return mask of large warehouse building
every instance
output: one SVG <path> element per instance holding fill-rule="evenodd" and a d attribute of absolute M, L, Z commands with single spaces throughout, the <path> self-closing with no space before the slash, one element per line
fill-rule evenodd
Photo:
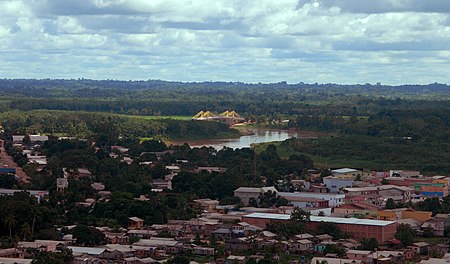
<path fill-rule="evenodd" d="M 336 224 L 342 232 L 348 232 L 355 239 L 359 240 L 364 239 L 375 238 L 380 242 L 384 242 L 394 238 L 394 234 L 396 233 L 397 223 L 392 221 L 371 220 L 367 219 L 347 218 L 328 217 L 310 216 L 310 221 L 307 222 L 307 228 L 311 230 L 315 230 L 320 222 L 327 222 Z M 280 222 L 285 222 L 290 220 L 290 214 L 251 213 L 242 217 L 242 221 L 265 229 L 267 223 Z"/>

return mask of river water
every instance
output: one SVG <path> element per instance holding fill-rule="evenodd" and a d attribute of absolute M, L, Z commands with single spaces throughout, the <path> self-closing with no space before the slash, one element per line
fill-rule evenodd
<path fill-rule="evenodd" d="M 251 146 L 251 144 L 270 142 L 277 141 L 283 141 L 290 138 L 299 136 L 299 133 L 297 131 L 283 130 L 263 129 L 260 128 L 251 130 L 252 135 L 244 135 L 238 138 L 230 139 L 207 140 L 193 141 L 186 142 L 192 147 L 197 147 L 210 146 L 218 150 L 222 149 L 223 147 L 234 148 L 232 149 L 241 148 L 247 148 Z"/>

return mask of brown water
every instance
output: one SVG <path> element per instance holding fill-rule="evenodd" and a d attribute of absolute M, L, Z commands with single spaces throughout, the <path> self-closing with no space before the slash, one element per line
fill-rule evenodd
<path fill-rule="evenodd" d="M 197 147 L 210 146 L 218 150 L 222 149 L 223 147 L 234 148 L 232 149 L 241 148 L 248 148 L 253 144 L 278 141 L 283 141 L 290 138 L 295 137 L 300 137 L 300 133 L 296 131 L 285 130 L 263 129 L 260 128 L 251 130 L 252 135 L 244 135 L 238 138 L 228 139 L 209 140 L 189 141 L 186 142 L 192 147 Z M 185 142 L 177 142 L 174 144 L 181 144 Z"/>

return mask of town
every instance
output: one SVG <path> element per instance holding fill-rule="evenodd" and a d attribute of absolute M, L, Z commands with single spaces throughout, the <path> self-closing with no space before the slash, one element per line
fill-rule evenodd
<path fill-rule="evenodd" d="M 450 263 L 447 240 L 450 235 L 450 207 L 449 190 L 450 176 L 424 176 L 418 171 L 398 170 L 376 171 L 359 168 L 332 168 L 316 169 L 308 158 L 294 155 L 287 160 L 280 160 L 273 145 L 258 155 L 251 149 L 231 149 L 191 148 L 187 146 L 168 146 L 156 140 L 107 146 L 85 139 L 36 135 L 4 135 L 1 148 L 1 172 L 0 206 L 3 228 L 9 238 L 0 248 L 0 263 L 57 263 L 61 258 L 66 263 L 274 263 L 374 263 Z"/>

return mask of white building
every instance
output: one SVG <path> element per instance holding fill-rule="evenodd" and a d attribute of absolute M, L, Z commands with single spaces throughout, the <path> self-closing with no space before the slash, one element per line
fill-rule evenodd
<path fill-rule="evenodd" d="M 314 198 L 318 199 L 327 200 L 330 207 L 336 207 L 341 205 L 344 204 L 345 194 L 325 193 L 304 192 L 279 192 L 278 195 L 287 199 L 288 200 L 292 197 L 297 197 Z"/>

